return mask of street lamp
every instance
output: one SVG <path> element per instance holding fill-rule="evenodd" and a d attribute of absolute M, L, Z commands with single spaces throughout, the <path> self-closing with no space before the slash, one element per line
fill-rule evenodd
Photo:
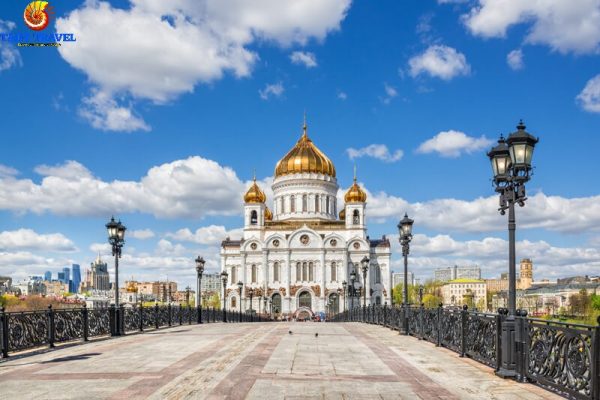
<path fill-rule="evenodd" d="M 190 295 L 191 289 L 189 285 L 188 285 L 185 290 L 186 290 L 186 305 L 190 306 L 189 305 Z"/>
<path fill-rule="evenodd" d="M 201 284 L 202 276 L 204 271 L 205 261 L 202 256 L 198 256 L 195 260 L 196 265 L 197 277 L 197 283 L 196 302 L 196 306 L 198 310 L 198 323 L 201 324 L 202 322 L 202 306 L 201 299 L 202 301 L 201 290 Z"/>
<path fill-rule="evenodd" d="M 353 310 L 354 308 L 354 299 L 356 290 L 355 286 L 356 276 L 356 272 L 353 268 L 353 270 L 350 275 L 350 277 L 351 285 L 349 289 L 349 293 L 351 300 L 351 304 L 350 309 Z"/>
<path fill-rule="evenodd" d="M 253 311 L 252 306 L 253 306 L 252 302 L 253 302 L 254 289 L 252 288 L 251 287 L 248 291 L 250 299 L 250 319 L 252 323 L 252 321 L 253 315 L 252 317 Z"/>
<path fill-rule="evenodd" d="M 115 307 L 118 308 L 119 306 L 119 295 L 118 272 L 118 260 L 121 256 L 123 246 L 125 242 L 124 238 L 125 236 L 126 227 L 119 221 L 115 221 L 114 217 L 111 217 L 111 220 L 105 225 L 107 229 L 108 233 L 108 241 L 112 248 L 112 254 L 115 258 Z"/>
<path fill-rule="evenodd" d="M 226 311 L 226 289 L 228 277 L 228 273 L 224 270 L 221 274 L 221 276 L 223 287 L 223 301 L 222 314 L 223 322 L 227 322 Z"/>
<path fill-rule="evenodd" d="M 509 266 L 508 315 L 503 326 L 502 338 L 503 346 L 512 350 L 502 360 L 501 367 L 498 374 L 504 377 L 516 375 L 513 362 L 516 356 L 514 338 L 516 306 L 516 260 L 515 237 L 516 226 L 515 209 L 515 203 L 522 207 L 525 205 L 526 197 L 525 183 L 530 180 L 532 169 L 532 158 L 534 149 L 539 140 L 525 131 L 526 127 L 520 120 L 516 132 L 510 134 L 506 141 L 501 135 L 497 145 L 490 150 L 487 154 L 492 165 L 494 189 L 500 195 L 499 210 L 501 215 L 505 215 L 507 208 L 509 213 L 508 218 L 509 244 Z"/>
<path fill-rule="evenodd" d="M 240 308 L 239 322 L 242 322 L 242 292 L 243 286 L 244 284 L 240 281 L 238 281 L 237 285 L 239 289 L 239 310 Z"/>
<path fill-rule="evenodd" d="M 366 315 L 366 296 L 367 290 L 366 283 L 367 273 L 369 266 L 369 258 L 365 256 L 364 256 L 362 260 L 361 260 L 363 279 L 363 289 L 364 287 L 363 294 L 363 320 L 365 319 Z"/>
<path fill-rule="evenodd" d="M 343 298 L 344 308 L 344 312 L 346 312 L 346 308 L 347 290 L 347 283 L 345 280 L 342 282 L 343 292 Z"/>
<path fill-rule="evenodd" d="M 410 242 L 412 239 L 412 228 L 414 221 L 408 217 L 406 212 L 404 218 L 398 223 L 399 235 L 399 240 L 402 247 L 402 252 L 404 259 L 404 267 L 403 300 L 405 307 L 408 306 L 408 256 L 410 248 Z M 405 309 L 403 325 L 405 334 L 408 332 L 408 319 L 407 310 Z"/>

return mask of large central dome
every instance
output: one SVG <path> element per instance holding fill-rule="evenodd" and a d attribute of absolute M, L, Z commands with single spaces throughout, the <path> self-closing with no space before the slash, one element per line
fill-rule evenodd
<path fill-rule="evenodd" d="M 307 127 L 305 122 L 303 129 L 303 134 L 296 144 L 277 164 L 275 168 L 275 177 L 291 174 L 302 173 L 318 173 L 335 177 L 336 175 L 335 167 L 329 158 L 315 146 L 311 139 L 307 135 Z"/>

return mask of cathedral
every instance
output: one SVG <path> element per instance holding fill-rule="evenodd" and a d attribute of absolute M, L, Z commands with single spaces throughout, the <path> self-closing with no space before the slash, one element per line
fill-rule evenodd
<path fill-rule="evenodd" d="M 385 236 L 375 241 L 367 236 L 366 214 L 367 194 L 356 182 L 356 177 L 344 196 L 344 204 L 338 204 L 337 195 L 339 189 L 334 164 L 313 142 L 308 136 L 305 122 L 302 135 L 295 145 L 276 165 L 274 172 L 272 210 L 268 208 L 266 195 L 255 180 L 244 196 L 244 227 L 242 240 L 225 239 L 221 245 L 221 270 L 228 273 L 225 302 L 228 309 L 263 312 L 271 312 L 275 315 L 302 318 L 325 313 L 336 313 L 363 303 L 363 297 L 349 297 L 343 286 L 350 287 L 351 277 L 355 276 L 354 287 L 362 292 L 366 287 L 366 304 L 391 304 L 390 242 Z M 361 261 L 368 258 L 368 272 L 364 283 Z M 240 297 L 239 282 L 243 285 Z"/>

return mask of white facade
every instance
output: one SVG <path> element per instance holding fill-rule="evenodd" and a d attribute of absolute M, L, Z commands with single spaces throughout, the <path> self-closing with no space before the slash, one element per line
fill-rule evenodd
<path fill-rule="evenodd" d="M 295 171 L 278 174 L 277 169 L 273 183 L 273 216 L 266 208 L 263 195 L 251 197 L 261 190 L 255 185 L 248 191 L 244 208 L 244 230 L 242 240 L 232 240 L 228 238 L 222 242 L 221 255 L 221 270 L 227 272 L 229 277 L 226 289 L 226 308 L 240 308 L 240 293 L 237 282 L 242 282 L 243 286 L 241 297 L 242 310 L 258 310 L 263 297 L 271 300 L 273 313 L 294 316 L 304 316 L 319 313 L 343 311 L 350 303 L 344 294 L 342 282 L 350 282 L 350 274 L 353 268 L 357 271 L 356 288 L 363 286 L 360 262 L 365 256 L 370 260 L 367 278 L 367 303 L 391 304 L 390 277 L 390 244 L 385 237 L 379 240 L 369 240 L 366 227 L 366 201 L 347 201 L 345 207 L 345 220 L 338 219 L 338 213 L 345 205 L 338 206 L 336 195 L 339 189 L 332 163 L 328 174 L 318 171 Z M 305 133 L 296 146 L 314 146 Z M 254 298 L 250 307 L 250 289 Z M 326 157 L 317 150 L 319 156 Z"/>
<path fill-rule="evenodd" d="M 453 306 L 462 305 L 466 296 L 472 296 L 474 304 L 476 304 L 481 300 L 483 300 L 485 305 L 487 294 L 487 286 L 484 280 L 480 280 L 458 279 L 459 280 L 452 281 L 442 286 L 442 290 L 443 304 L 447 306 Z"/>

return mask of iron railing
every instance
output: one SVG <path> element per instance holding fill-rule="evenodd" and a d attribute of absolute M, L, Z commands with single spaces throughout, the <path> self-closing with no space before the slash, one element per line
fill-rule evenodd
<path fill-rule="evenodd" d="M 597 326 L 579 325 L 528 318 L 526 312 L 517 310 L 515 335 L 516 379 L 522 382 L 530 382 L 554 391 L 568 398 L 592 400 L 600 400 L 600 317 Z M 462 357 L 466 356 L 497 370 L 501 369 L 503 353 L 501 335 L 503 322 L 509 317 L 504 310 L 498 314 L 489 314 L 469 311 L 465 305 L 460 309 L 413 307 L 368 306 L 355 308 L 336 315 L 331 320 L 339 322 L 355 321 L 381 325 L 449 349 L 456 352 Z M 404 326 L 408 326 L 408 331 L 404 332 Z"/>
<path fill-rule="evenodd" d="M 220 322 L 265 322 L 271 319 L 260 315 L 241 314 L 237 311 L 221 310 L 213 308 L 203 308 L 179 305 L 155 306 L 142 307 L 136 306 L 129 307 L 89 309 L 84 306 L 80 308 L 54 310 L 50 305 L 47 310 L 22 312 L 5 312 L 4 308 L 0 309 L 0 353 L 3 359 L 11 353 L 46 346 L 52 348 L 58 343 L 81 340 L 86 342 L 91 338 L 106 336 L 118 336 L 173 326 Z"/>

